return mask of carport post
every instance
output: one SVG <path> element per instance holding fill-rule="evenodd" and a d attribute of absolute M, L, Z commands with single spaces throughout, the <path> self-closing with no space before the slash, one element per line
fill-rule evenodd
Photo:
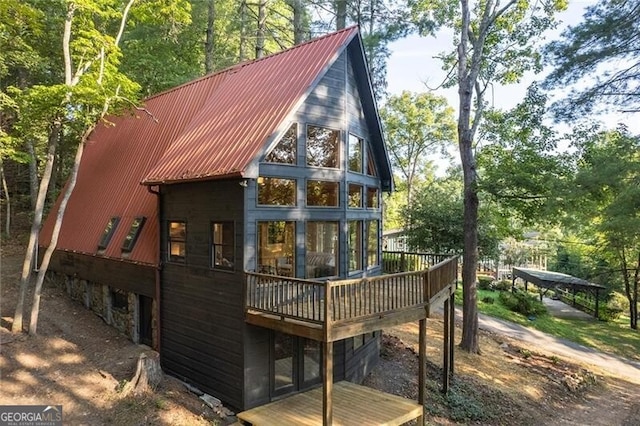
<path fill-rule="evenodd" d="M 597 287 L 595 290 L 595 311 L 594 315 L 597 320 L 599 317 L 598 312 L 599 314 L 599 290 Z"/>

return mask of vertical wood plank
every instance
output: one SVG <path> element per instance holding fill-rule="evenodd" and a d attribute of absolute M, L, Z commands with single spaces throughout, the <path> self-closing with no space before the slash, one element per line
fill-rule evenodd
<path fill-rule="evenodd" d="M 421 319 L 419 322 L 419 367 L 418 372 L 419 376 L 418 381 L 418 403 L 422 406 L 423 414 L 417 420 L 417 425 L 422 426 L 425 424 L 424 410 L 426 386 L 425 375 L 426 351 L 426 319 Z"/>
<path fill-rule="evenodd" d="M 450 337 L 449 341 L 450 349 L 449 351 L 450 359 L 449 365 L 451 377 L 454 373 L 454 359 L 455 337 L 455 292 L 452 287 L 452 292 L 450 300 Z"/>
<path fill-rule="evenodd" d="M 451 314 L 450 309 L 450 300 L 446 299 L 444 303 L 444 319 L 443 342 L 443 357 L 442 380 L 442 390 L 444 394 L 447 394 L 449 389 L 450 351 L 450 318 Z"/>

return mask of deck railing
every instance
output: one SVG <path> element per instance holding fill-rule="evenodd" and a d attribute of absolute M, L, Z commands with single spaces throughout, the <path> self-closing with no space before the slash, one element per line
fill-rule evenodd
<path fill-rule="evenodd" d="M 445 260 L 425 270 L 413 272 L 406 272 L 355 279 L 323 282 L 264 274 L 247 272 L 245 309 L 280 316 L 278 317 L 319 324 L 326 324 L 325 317 L 332 323 L 353 321 L 379 316 L 409 308 L 423 306 L 441 291 L 455 282 L 457 271 L 457 256 Z"/>
<path fill-rule="evenodd" d="M 452 257 L 454 255 L 448 254 L 428 253 L 393 251 L 383 251 L 382 256 L 382 267 L 384 273 L 393 273 L 413 271 L 423 271 L 439 263 Z"/>

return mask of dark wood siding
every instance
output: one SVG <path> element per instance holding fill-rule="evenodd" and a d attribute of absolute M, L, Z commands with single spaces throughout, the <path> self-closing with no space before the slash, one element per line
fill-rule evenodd
<path fill-rule="evenodd" d="M 51 261 L 50 270 L 76 277 L 96 283 L 107 285 L 127 291 L 155 298 L 155 267 L 101 257 L 62 251 L 55 251 Z"/>
<path fill-rule="evenodd" d="M 380 346 L 380 341 L 381 331 L 373 333 L 373 335 L 365 344 L 354 351 L 353 348 L 353 338 L 344 340 L 345 344 L 345 357 L 344 366 L 345 370 L 344 379 L 356 383 L 361 383 L 366 376 L 377 364 L 379 360 Z"/>
<path fill-rule="evenodd" d="M 243 279 L 243 198 L 244 190 L 237 180 L 224 180 L 164 186 L 161 190 L 161 211 L 163 232 L 161 242 L 161 253 L 163 264 L 161 275 L 161 358 L 163 367 L 169 372 L 182 378 L 235 408 L 243 408 L 243 346 L 244 322 L 242 301 Z M 235 231 L 235 271 L 213 270 L 210 265 L 211 221 L 234 221 Z M 186 221 L 186 264 L 167 262 L 167 223 L 172 220 Z"/>

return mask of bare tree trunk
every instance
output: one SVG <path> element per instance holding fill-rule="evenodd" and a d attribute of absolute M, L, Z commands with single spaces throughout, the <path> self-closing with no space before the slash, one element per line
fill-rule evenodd
<path fill-rule="evenodd" d="M 78 171 L 82 157 L 85 142 L 94 127 L 90 127 L 85 133 L 77 149 L 72 171 L 57 212 L 55 224 L 53 229 L 50 243 L 45 252 L 38 271 L 34 293 L 29 326 L 29 334 L 34 336 L 37 332 L 37 325 L 39 313 L 39 308 L 42 288 L 52 255 L 56 248 L 63 219 L 67 204 L 70 197 L 76 184 Z"/>
<path fill-rule="evenodd" d="M 215 0 L 208 0 L 208 16 L 206 33 L 205 50 L 205 71 L 207 74 L 211 73 L 214 69 L 214 49 L 215 45 L 214 36 L 215 10 Z"/>
<path fill-rule="evenodd" d="M 336 20 L 336 30 L 340 30 L 346 28 L 347 5 L 347 0 L 335 0 Z"/>
<path fill-rule="evenodd" d="M 247 11 L 246 13 L 247 5 L 245 0 L 241 0 L 240 9 L 240 32 L 239 55 L 239 60 L 240 62 L 244 61 L 246 56 L 245 51 L 247 39 L 246 41 L 246 19 Z"/>
<path fill-rule="evenodd" d="M 0 177 L 2 181 L 2 186 L 5 197 L 6 203 L 6 212 L 5 233 L 7 238 L 10 238 L 11 222 L 11 205 L 10 196 L 8 188 L 4 171 L 2 159 L 0 157 Z"/>
<path fill-rule="evenodd" d="M 258 5 L 258 18 L 256 36 L 256 44 L 255 46 L 256 58 L 262 58 L 264 55 L 265 35 L 266 13 L 267 0 L 259 0 Z"/>
<path fill-rule="evenodd" d="M 38 236 L 42 222 L 45 201 L 52 172 L 56 149 L 58 145 L 61 126 L 60 122 L 56 122 L 52 127 L 50 131 L 47 156 L 44 171 L 40 182 L 39 189 L 34 210 L 34 216 L 30 232 L 29 240 L 23 264 L 19 288 L 19 295 L 12 326 L 12 332 L 17 333 L 23 331 L 23 319 L 24 301 L 28 285 L 31 278 L 31 273 L 34 263 L 38 259 L 34 259 L 35 255 L 35 250 L 38 243 Z"/>
<path fill-rule="evenodd" d="M 31 159 L 29 163 L 30 194 L 31 208 L 35 209 L 38 192 L 38 186 L 39 184 L 37 166 L 37 159 L 33 142 L 31 140 L 27 142 L 27 148 L 29 152 Z"/>
<path fill-rule="evenodd" d="M 293 28 L 294 44 L 297 45 L 301 43 L 305 40 L 305 29 L 303 26 L 304 8 L 301 0 L 289 0 L 289 6 L 291 7 L 293 14 L 293 20 L 292 24 Z"/>

